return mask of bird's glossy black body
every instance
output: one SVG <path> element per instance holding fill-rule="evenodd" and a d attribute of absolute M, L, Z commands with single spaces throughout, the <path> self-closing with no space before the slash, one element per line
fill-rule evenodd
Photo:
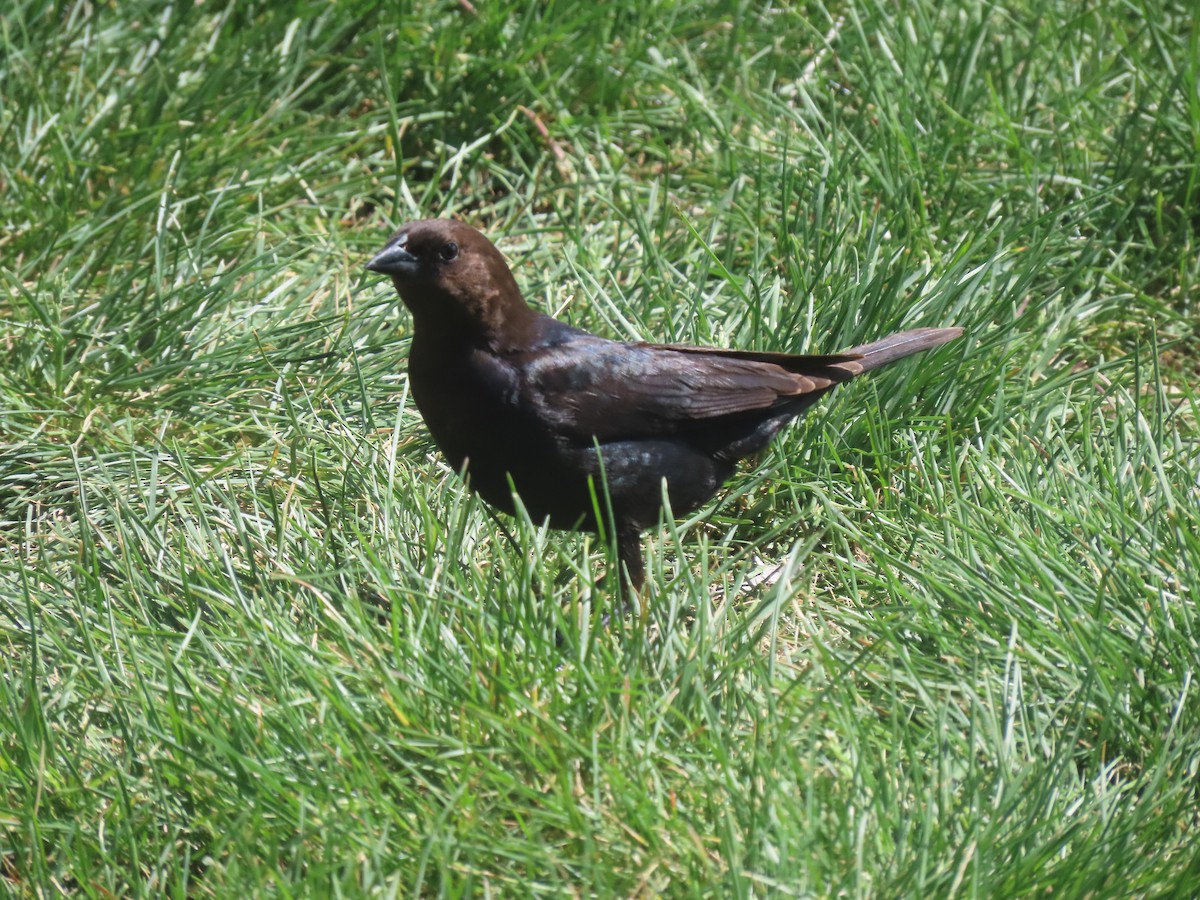
<path fill-rule="evenodd" d="M 514 490 L 531 516 L 563 529 L 596 529 L 595 509 L 611 507 L 621 561 L 635 590 L 642 582 L 639 533 L 656 523 L 665 487 L 674 514 L 687 514 L 705 503 L 730 476 L 739 460 L 763 448 L 784 426 L 838 384 L 866 371 L 957 337 L 960 329 L 923 329 L 897 334 L 838 355 L 815 356 L 735 351 L 677 345 L 632 344 L 602 339 L 532 310 L 523 299 L 502 256 L 482 234 L 456 221 L 427 220 L 403 226 L 368 267 L 390 275 L 415 322 L 408 374 L 413 397 L 438 446 L 454 469 L 466 472 L 470 487 L 492 504 L 511 514 Z"/>

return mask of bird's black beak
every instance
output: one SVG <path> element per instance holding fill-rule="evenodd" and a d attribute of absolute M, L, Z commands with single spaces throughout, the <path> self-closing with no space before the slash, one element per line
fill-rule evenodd
<path fill-rule="evenodd" d="M 394 241 L 373 257 L 366 266 L 369 271 L 389 275 L 411 275 L 416 273 L 419 267 L 419 258 L 406 251 L 406 241 L 403 236 L 398 240 Z"/>

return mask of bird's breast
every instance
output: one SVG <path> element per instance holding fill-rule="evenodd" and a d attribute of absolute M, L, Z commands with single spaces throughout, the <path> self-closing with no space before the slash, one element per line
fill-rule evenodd
<path fill-rule="evenodd" d="M 471 447 L 502 427 L 514 408 L 518 384 L 516 373 L 501 361 L 473 348 L 431 347 L 414 339 L 409 362 L 409 378 L 412 395 L 433 437 L 453 465 L 458 466 Z"/>
<path fill-rule="evenodd" d="M 430 432 L 449 465 L 460 473 L 466 467 L 471 487 L 491 503 L 511 513 L 512 507 L 509 477 L 520 483 L 528 480 L 530 472 L 545 471 L 545 461 L 553 455 L 552 440 L 530 406 L 520 402 L 521 380 L 519 371 L 502 357 L 473 347 L 438 346 L 414 340 L 409 362 L 409 379 L 412 396 Z"/>

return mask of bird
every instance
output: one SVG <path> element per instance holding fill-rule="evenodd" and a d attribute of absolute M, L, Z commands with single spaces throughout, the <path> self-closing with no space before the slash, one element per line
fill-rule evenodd
<path fill-rule="evenodd" d="M 600 337 L 535 310 L 526 301 L 502 253 L 482 232 L 456 219 L 433 218 L 403 224 L 365 266 L 368 271 L 390 277 L 413 322 L 407 374 L 411 394 L 438 449 L 471 490 L 504 513 L 516 514 L 518 499 L 533 520 L 561 529 L 614 535 L 622 585 L 640 597 L 645 578 L 640 535 L 660 521 L 664 492 L 673 515 L 684 516 L 703 506 L 734 473 L 739 461 L 762 450 L 784 427 L 838 385 L 864 373 L 958 338 L 961 327 L 914 328 L 832 355 L 807 355 L 614 340 Z"/>

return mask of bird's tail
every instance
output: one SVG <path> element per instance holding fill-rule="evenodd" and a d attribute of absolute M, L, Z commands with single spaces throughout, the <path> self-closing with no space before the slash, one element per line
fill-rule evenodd
<path fill-rule="evenodd" d="M 834 368 L 845 369 L 855 375 L 875 369 L 916 353 L 937 347 L 961 336 L 963 329 L 958 327 L 944 328 L 922 328 L 892 334 L 877 341 L 859 346 L 846 351 L 846 356 L 856 356 L 854 360 L 836 364 Z"/>

